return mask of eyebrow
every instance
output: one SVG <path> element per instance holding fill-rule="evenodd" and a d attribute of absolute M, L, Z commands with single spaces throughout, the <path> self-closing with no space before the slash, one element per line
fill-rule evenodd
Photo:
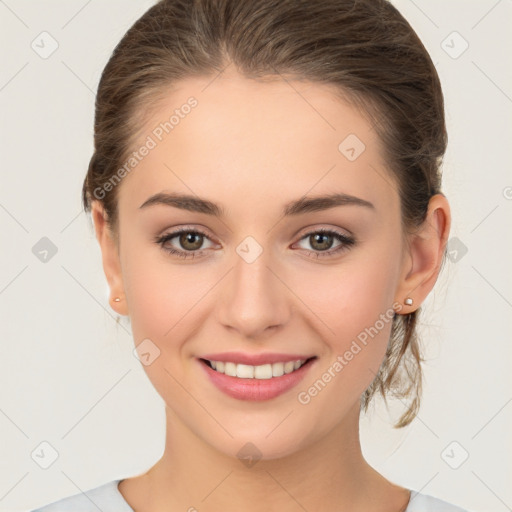
<path fill-rule="evenodd" d="M 303 197 L 285 204 L 283 211 L 283 216 L 293 216 L 306 213 L 325 210 L 339 206 L 352 205 L 364 207 L 375 210 L 375 206 L 369 201 L 350 195 L 343 193 L 332 194 L 313 197 Z M 146 200 L 139 208 L 140 209 L 153 205 L 165 205 L 189 211 L 210 215 L 221 218 L 225 216 L 225 210 L 222 206 L 210 201 L 196 196 L 173 193 L 165 193 L 161 192 L 153 195 Z"/>

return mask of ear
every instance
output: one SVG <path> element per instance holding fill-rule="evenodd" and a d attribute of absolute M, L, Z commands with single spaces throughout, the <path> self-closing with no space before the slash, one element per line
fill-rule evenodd
<path fill-rule="evenodd" d="M 426 219 L 420 228 L 412 234 L 409 234 L 406 243 L 401 276 L 395 295 L 395 301 L 403 306 L 399 314 L 407 314 L 417 309 L 428 295 L 436 283 L 441 267 L 451 224 L 451 217 L 449 204 L 444 194 L 436 194 L 430 198 Z M 404 301 L 407 297 L 413 299 L 413 305 L 407 305 Z"/>
<path fill-rule="evenodd" d="M 118 242 L 112 232 L 107 220 L 108 217 L 103 207 L 99 201 L 94 201 L 91 205 L 91 215 L 93 220 L 96 237 L 101 248 L 103 269 L 110 289 L 110 295 L 109 302 L 113 310 L 122 315 L 128 315 L 128 310 L 124 290 L 118 246 Z M 120 299 L 119 303 L 113 300 L 118 297 Z"/>

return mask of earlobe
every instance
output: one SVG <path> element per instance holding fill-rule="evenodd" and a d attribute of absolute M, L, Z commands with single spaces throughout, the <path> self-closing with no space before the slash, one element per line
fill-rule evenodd
<path fill-rule="evenodd" d="M 402 268 L 402 276 L 395 295 L 395 300 L 403 306 L 399 314 L 411 313 L 421 305 L 432 289 L 437 281 L 442 264 L 451 224 L 451 217 L 449 204 L 444 194 L 435 194 L 430 200 L 426 218 L 422 226 L 413 234 L 409 235 L 407 249 L 408 253 Z"/>
<path fill-rule="evenodd" d="M 108 217 L 102 205 L 98 201 L 94 201 L 91 206 L 91 213 L 95 231 L 96 238 L 99 244 L 102 255 L 102 263 L 104 271 L 110 290 L 109 302 L 112 308 L 119 314 L 124 315 L 128 314 L 124 291 L 120 261 L 119 256 L 118 244 L 112 232 L 107 220 Z"/>

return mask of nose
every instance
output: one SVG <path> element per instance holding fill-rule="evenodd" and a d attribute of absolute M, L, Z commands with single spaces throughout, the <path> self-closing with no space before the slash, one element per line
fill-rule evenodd
<path fill-rule="evenodd" d="M 256 340 L 263 339 L 276 330 L 282 327 L 288 323 L 291 309 L 290 302 L 292 295 L 285 285 L 283 277 L 279 275 L 279 266 L 272 262 L 267 251 L 263 251 L 255 260 L 251 262 L 236 254 L 233 268 L 224 281 L 218 298 L 217 313 L 217 318 L 225 328 L 236 331 L 241 338 Z"/>

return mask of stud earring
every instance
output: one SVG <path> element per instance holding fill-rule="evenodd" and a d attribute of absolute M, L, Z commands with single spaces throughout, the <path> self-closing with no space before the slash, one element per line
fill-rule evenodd
<path fill-rule="evenodd" d="M 408 297 L 404 300 L 404 304 L 409 306 L 413 305 L 413 299 L 409 297 Z"/>
<path fill-rule="evenodd" d="M 118 297 L 116 297 L 112 300 L 114 300 L 114 302 L 119 302 L 122 300 Z"/>

